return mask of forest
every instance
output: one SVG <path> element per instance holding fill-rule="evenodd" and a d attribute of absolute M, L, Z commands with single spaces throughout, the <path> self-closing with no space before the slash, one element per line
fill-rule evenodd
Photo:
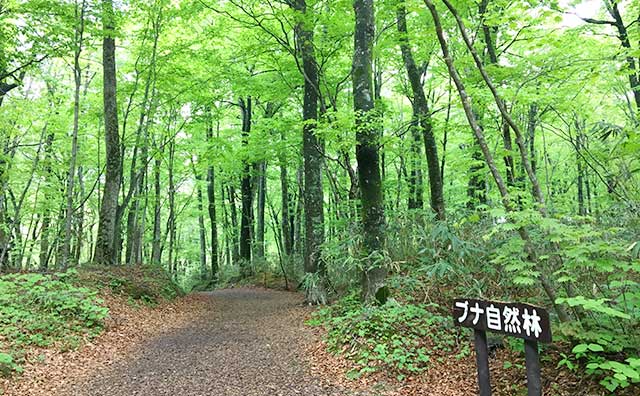
<path fill-rule="evenodd" d="M 437 354 L 473 356 L 468 333 L 452 328 L 451 300 L 462 297 L 524 302 L 549 309 L 555 342 L 540 353 L 549 355 L 547 366 L 571 374 L 579 384 L 604 394 L 638 395 L 640 380 L 640 1 L 625 0 L 0 0 L 0 303 L 0 373 L 15 371 L 27 358 L 16 351 L 29 341 L 15 342 L 16 335 L 27 331 L 15 300 L 47 310 L 48 297 L 27 298 L 20 290 L 44 287 L 54 295 L 74 296 L 75 286 L 64 283 L 84 272 L 146 273 L 151 267 L 166 273 L 171 295 L 257 285 L 299 291 L 315 310 L 307 324 L 322 327 L 327 348 L 348 362 L 351 378 L 387 372 L 397 381 L 428 371 Z M 100 327 L 106 313 L 86 306 L 73 299 L 90 325 Z M 498 339 L 497 344 L 520 358 L 521 345 Z"/>

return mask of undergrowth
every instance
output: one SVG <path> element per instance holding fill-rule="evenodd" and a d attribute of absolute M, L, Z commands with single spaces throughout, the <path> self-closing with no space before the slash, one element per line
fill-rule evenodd
<path fill-rule="evenodd" d="M 135 305 L 141 303 L 147 305 L 155 305 L 164 300 L 170 300 L 184 294 L 161 268 L 148 266 L 128 267 L 89 267 L 71 269 L 64 273 L 46 274 L 29 273 L 5 275 L 0 277 L 0 376 L 9 376 L 15 372 L 20 373 L 28 350 L 32 348 L 52 348 L 62 351 L 76 349 L 86 341 L 99 335 L 102 331 L 109 311 L 100 297 L 101 290 L 108 290 Z"/>
<path fill-rule="evenodd" d="M 468 348 L 464 347 L 460 348 L 454 332 L 450 328 L 452 324 L 451 320 L 437 313 L 432 305 L 405 303 L 390 298 L 384 305 L 369 305 L 361 303 L 356 293 L 351 293 L 333 305 L 319 310 L 309 322 L 310 325 L 323 326 L 327 329 L 327 341 L 330 351 L 341 354 L 355 364 L 349 376 L 354 377 L 373 372 L 384 371 L 401 379 L 408 375 L 424 371 L 439 354 L 452 353 L 462 356 L 468 354 Z"/>
<path fill-rule="evenodd" d="M 7 275 L 0 278 L 0 375 L 9 375 L 13 371 L 20 372 L 25 348 L 32 346 L 39 347 L 48 347 L 55 344 L 63 350 L 79 346 L 83 339 L 95 337 L 102 329 L 109 310 L 102 306 L 97 290 L 79 286 L 74 281 L 77 275 L 77 271 L 68 271 L 67 273 L 46 275 L 40 274 L 25 274 Z"/>
<path fill-rule="evenodd" d="M 554 336 L 554 359 L 544 356 L 547 365 L 570 373 L 577 378 L 587 377 L 611 393 L 636 395 L 640 386 L 640 247 L 637 223 L 629 219 L 597 224 L 591 218 L 543 217 L 535 210 L 523 210 L 512 215 L 496 210 L 459 217 L 447 223 L 414 219 L 413 214 L 393 216 L 388 226 L 389 277 L 385 280 L 393 298 L 383 306 L 362 305 L 355 294 L 348 294 L 332 306 L 320 310 L 311 322 L 327 329 L 327 341 L 331 350 L 353 361 L 355 374 L 386 370 L 400 377 L 428 368 L 439 349 L 463 355 L 471 345 L 467 339 L 459 345 L 454 342 L 461 333 L 470 336 L 470 331 L 452 329 L 450 314 L 451 301 L 457 297 L 524 302 L 549 308 Z M 352 265 L 360 243 L 346 227 L 343 237 L 323 245 L 330 281 L 336 290 L 353 289 L 359 279 L 343 269 Z M 538 281 L 542 270 L 553 280 L 557 298 L 552 303 L 564 307 L 573 319 L 562 324 Z M 540 253 L 537 263 L 528 260 L 524 243 L 513 233 L 520 227 L 526 228 Z M 511 343 L 502 336 L 496 343 L 522 353 L 522 342 Z"/>

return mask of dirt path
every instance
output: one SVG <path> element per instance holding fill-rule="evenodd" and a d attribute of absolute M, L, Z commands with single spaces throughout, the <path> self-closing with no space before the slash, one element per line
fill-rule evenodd
<path fill-rule="evenodd" d="M 357 393 L 329 385 L 308 374 L 303 358 L 305 344 L 311 338 L 309 330 L 303 326 L 303 317 L 309 311 L 303 307 L 300 295 L 291 293 L 242 288 L 217 291 L 205 294 L 211 306 L 201 318 L 177 330 L 148 341 L 142 345 L 133 358 L 116 364 L 104 372 L 94 374 L 87 382 L 73 385 L 64 394 L 82 396 L 128 396 L 132 395 L 153 396 L 169 395 L 174 396 L 249 396 L 304 395 L 308 396 L 353 395 Z"/>

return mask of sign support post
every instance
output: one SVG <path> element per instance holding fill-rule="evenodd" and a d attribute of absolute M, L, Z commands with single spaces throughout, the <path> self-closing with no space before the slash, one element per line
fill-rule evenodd
<path fill-rule="evenodd" d="M 491 396 L 490 374 L 489 369 L 489 363 L 488 348 L 486 332 L 481 330 L 474 330 L 475 340 L 475 344 L 478 378 L 478 383 L 480 392 L 479 396 Z"/>
<path fill-rule="evenodd" d="M 527 377 L 528 396 L 542 396 L 541 377 L 538 347 L 538 343 L 535 341 L 525 340 L 525 358 Z"/>

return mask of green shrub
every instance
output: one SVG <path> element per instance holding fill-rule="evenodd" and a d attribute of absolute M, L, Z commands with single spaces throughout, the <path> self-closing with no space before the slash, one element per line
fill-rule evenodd
<path fill-rule="evenodd" d="M 71 347 L 78 344 L 77 337 L 93 337 L 101 332 L 108 309 L 102 306 L 102 302 L 97 296 L 97 292 L 74 284 L 77 274 L 74 270 L 63 274 L 46 275 L 38 274 L 19 274 L 0 277 L 0 341 L 0 372 L 20 370 L 16 357 L 27 346 L 47 347 L 58 342 L 63 349 L 69 341 Z"/>
<path fill-rule="evenodd" d="M 172 280 L 170 276 L 162 268 L 155 266 L 137 266 L 135 267 L 119 267 L 115 268 L 95 267 L 84 268 L 80 274 L 81 283 L 85 285 L 90 285 L 101 288 L 108 288 L 113 292 L 121 295 L 136 302 L 140 302 L 149 305 L 155 305 L 163 299 L 170 300 L 185 294 Z"/>
<path fill-rule="evenodd" d="M 356 293 L 352 293 L 332 306 L 319 310 L 309 323 L 313 325 L 324 325 L 328 331 L 327 339 L 330 350 L 335 353 L 339 353 L 356 363 L 356 368 L 351 374 L 356 375 L 377 371 L 388 371 L 401 379 L 408 374 L 419 372 L 427 368 L 432 358 L 432 354 L 442 351 L 452 352 L 456 344 L 452 331 L 447 331 L 451 324 L 451 320 L 430 311 L 431 306 L 422 304 L 403 304 L 391 298 L 384 305 L 378 306 L 363 305 L 359 300 Z"/>

